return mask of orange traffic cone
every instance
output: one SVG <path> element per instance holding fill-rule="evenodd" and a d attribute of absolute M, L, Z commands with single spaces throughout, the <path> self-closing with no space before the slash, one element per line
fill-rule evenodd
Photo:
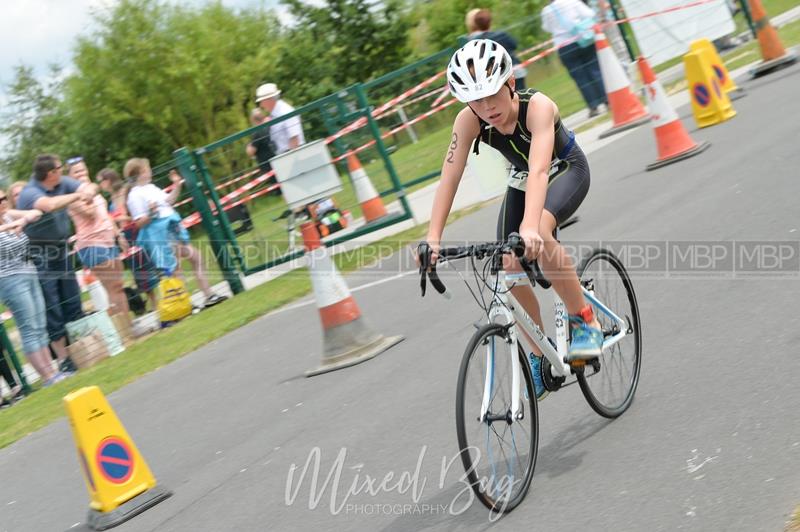
<path fill-rule="evenodd" d="M 607 40 L 599 25 L 595 25 L 595 40 L 597 55 L 610 110 L 612 115 L 613 125 L 611 129 L 600 134 L 600 138 L 644 124 L 650 120 L 647 111 L 632 90 L 630 82 L 622 66 L 609 45 Z"/>
<path fill-rule="evenodd" d="M 351 153 L 347 158 L 348 169 L 355 189 L 356 195 L 367 223 L 371 222 L 386 215 L 387 211 L 381 199 L 356 155 Z"/>
<path fill-rule="evenodd" d="M 762 55 L 763 61 L 750 71 L 753 77 L 758 77 L 769 73 L 775 70 L 791 64 L 797 60 L 797 56 L 792 53 L 787 53 L 775 29 L 770 23 L 765 10 L 760 0 L 748 0 L 751 16 L 753 20 Z"/>
<path fill-rule="evenodd" d="M 402 336 L 386 337 L 375 331 L 366 323 L 356 302 L 328 254 L 326 247 L 321 243 L 319 233 L 314 222 L 310 221 L 301 225 L 301 231 L 307 252 L 313 289 L 323 329 L 323 353 L 321 366 L 305 373 L 308 377 L 348 367 L 363 362 L 372 358 L 403 340 Z"/>
<path fill-rule="evenodd" d="M 677 114 L 670 104 L 663 88 L 646 60 L 640 56 L 638 62 L 648 100 L 648 106 L 652 111 L 653 126 L 658 148 L 658 158 L 656 162 L 647 165 L 646 170 L 652 170 L 691 157 L 704 151 L 711 145 L 707 142 L 698 144 L 690 137 Z"/>

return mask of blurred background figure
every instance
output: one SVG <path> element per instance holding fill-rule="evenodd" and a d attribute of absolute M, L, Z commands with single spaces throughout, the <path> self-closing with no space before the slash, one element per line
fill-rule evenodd
<path fill-rule="evenodd" d="M 498 43 L 506 49 L 511 57 L 514 66 L 513 70 L 515 79 L 515 90 L 524 90 L 526 86 L 525 81 L 527 71 L 524 67 L 520 66 L 521 61 L 515 53 L 517 46 L 516 40 L 508 33 L 501 31 L 490 31 L 492 19 L 490 9 L 472 9 L 467 13 L 465 21 L 468 32 L 469 39 L 489 39 Z"/>
<path fill-rule="evenodd" d="M 65 325 L 83 317 L 80 292 L 69 250 L 68 240 L 71 235 L 70 220 L 65 208 L 76 202 L 92 203 L 97 192 L 96 184 L 83 183 L 62 174 L 63 166 L 59 157 L 50 153 L 36 156 L 33 166 L 33 179 L 21 190 L 16 207 L 21 210 L 35 209 L 44 213 L 41 219 L 26 226 L 25 231 L 30 241 L 30 255 L 37 269 L 47 314 L 47 327 L 53 351 L 60 362 L 60 370 L 69 374 L 77 369 L 69 358 L 66 350 L 67 338 Z"/>
<path fill-rule="evenodd" d="M 97 194 L 91 202 L 74 202 L 68 208 L 68 213 L 73 222 L 75 230 L 74 248 L 82 264 L 92 272 L 106 290 L 109 300 L 108 316 L 121 313 L 127 317 L 129 310 L 127 300 L 123 287 L 123 267 L 120 257 L 121 252 L 126 252 L 128 248 L 127 241 L 109 214 L 107 201 L 101 194 Z M 89 171 L 82 157 L 70 159 L 68 174 L 84 185 L 90 183 Z"/>
<path fill-rule="evenodd" d="M 152 173 L 149 160 L 140 158 L 127 160 L 123 172 L 132 185 L 127 200 L 128 211 L 139 229 L 136 243 L 146 249 L 156 268 L 169 275 L 176 273 L 178 264 L 173 245 L 177 251 L 177 257 L 190 261 L 198 284 L 206 297 L 203 307 L 210 307 L 227 299 L 212 292 L 203 268 L 202 257 L 195 247 L 190 244 L 189 235 L 173 205 L 179 196 L 182 185 L 182 178 L 174 169 L 170 173 L 170 178 L 174 186 L 169 194 L 152 183 Z"/>
<path fill-rule="evenodd" d="M 126 205 L 129 186 L 115 170 L 110 168 L 104 168 L 96 175 L 96 180 L 100 187 L 110 198 L 108 209 L 109 213 L 130 246 L 127 252 L 122 253 L 123 264 L 131 271 L 137 288 L 124 288 L 130 309 L 138 315 L 144 314 L 148 308 L 140 298 L 140 294 L 145 294 L 152 310 L 157 308 L 156 288 L 159 281 L 159 274 L 144 248 L 135 245 L 138 234 L 138 228 L 130 216 Z"/>
<path fill-rule="evenodd" d="M 296 116 L 269 126 L 269 134 L 274 145 L 276 154 L 280 154 L 304 144 L 305 140 L 300 117 Z M 282 93 L 273 82 L 260 85 L 256 92 L 256 103 L 272 122 L 296 109 L 280 97 Z"/>
<path fill-rule="evenodd" d="M 65 375 L 53 369 L 50 355 L 45 302 L 39 280 L 37 269 L 29 258 L 29 238 L 22 230 L 29 224 L 41 219 L 42 212 L 37 210 L 23 210 L 9 209 L 8 194 L 0 190 L 0 300 L 12 313 L 22 341 L 22 348 L 28 360 L 40 376 L 44 385 L 48 386 L 65 378 Z M 19 394 L 20 390 L 0 351 L 3 369 L 2 373 L 12 392 L 11 402 Z"/>
<path fill-rule="evenodd" d="M 589 110 L 589 117 L 600 115 L 599 104 L 608 104 L 597 57 L 592 26 L 595 22 L 595 13 L 580 0 L 551 0 L 549 4 L 543 8 L 541 16 L 543 30 L 552 34 L 554 44 L 558 49 L 559 58 L 578 87 Z"/>

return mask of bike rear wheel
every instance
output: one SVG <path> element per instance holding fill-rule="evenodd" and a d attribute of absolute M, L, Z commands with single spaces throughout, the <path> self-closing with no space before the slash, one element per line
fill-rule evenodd
<path fill-rule="evenodd" d="M 477 498 L 489 509 L 496 512 L 510 512 L 523 500 L 531 484 L 538 450 L 538 410 L 527 356 L 517 350 L 508 342 L 506 329 L 501 325 L 487 324 L 475 333 L 466 348 L 459 372 L 456 406 L 456 420 L 459 449 L 468 480 Z M 520 366 L 520 390 L 512 390 L 512 363 Z M 514 393 L 520 394 L 519 414 L 513 419 L 511 398 Z M 487 413 L 481 421 L 481 415 L 485 396 Z"/>
<path fill-rule="evenodd" d="M 625 321 L 627 333 L 621 341 L 605 349 L 597 361 L 588 362 L 577 374 L 579 385 L 588 403 L 599 415 L 609 418 L 616 418 L 626 411 L 632 402 L 638 383 L 641 366 L 641 334 L 639 310 L 631 281 L 621 261 L 612 252 L 602 249 L 597 249 L 583 261 L 578 270 L 581 284 L 613 312 Z M 594 311 L 606 338 L 618 333 L 619 328 L 612 319 L 595 306 Z"/>

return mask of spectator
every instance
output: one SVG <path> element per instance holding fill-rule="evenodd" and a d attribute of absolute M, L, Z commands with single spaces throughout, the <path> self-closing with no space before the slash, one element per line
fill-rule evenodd
<path fill-rule="evenodd" d="M 24 397 L 22 386 L 17 381 L 6 359 L 2 343 L 0 343 L 0 375 L 5 381 L 10 391 L 9 398 L 0 397 L 0 409 L 9 407 Z M 33 283 L 36 283 L 35 278 Z"/>
<path fill-rule="evenodd" d="M 128 243 L 109 214 L 107 202 L 99 193 L 94 198 L 92 203 L 76 202 L 67 207 L 75 228 L 75 240 L 74 247 L 82 264 L 92 272 L 102 284 L 108 294 L 109 300 L 108 314 L 112 316 L 119 313 L 128 316 L 129 308 L 123 286 L 123 268 L 119 253 L 128 251 Z M 88 168 L 82 158 L 72 158 L 68 169 L 69 175 L 81 183 L 90 183 Z"/>
<path fill-rule="evenodd" d="M 295 148 L 305 143 L 301 120 L 298 115 L 270 126 L 269 131 L 271 139 L 275 146 L 277 155 Z M 256 92 L 256 104 L 264 111 L 271 122 L 293 111 L 295 108 L 280 98 L 281 92 L 273 82 L 260 85 Z"/>
<path fill-rule="evenodd" d="M 83 183 L 90 182 L 88 168 L 82 156 L 78 156 L 67 159 L 66 163 L 68 175 L 72 178 Z"/>
<path fill-rule="evenodd" d="M 46 387 L 63 379 L 67 376 L 53 369 L 48 346 L 49 341 L 45 305 L 37 269 L 29 259 L 29 238 L 22 230 L 25 226 L 40 219 L 42 212 L 37 210 L 12 210 L 8 208 L 8 196 L 0 190 L 0 261 L 0 300 L 12 312 L 21 337 L 23 350 L 30 363 L 39 374 Z M 16 393 L 8 376 L 4 373 L 6 381 L 12 388 L 12 397 Z"/>
<path fill-rule="evenodd" d="M 40 220 L 25 227 L 25 231 L 30 241 L 30 254 L 38 272 L 47 315 L 47 327 L 53 352 L 59 361 L 60 370 L 69 373 L 76 369 L 69 358 L 66 349 L 67 342 L 65 324 L 83 317 L 80 292 L 68 251 L 68 239 L 70 235 L 70 220 L 65 208 L 78 201 L 91 203 L 97 192 L 96 184 L 82 183 L 61 174 L 62 165 L 59 156 L 47 154 L 37 156 L 33 168 L 33 179 L 22 189 L 16 206 L 21 210 L 36 209 L 44 213 Z"/>
<path fill-rule="evenodd" d="M 177 270 L 178 264 L 173 248 L 174 243 L 180 258 L 187 259 L 191 262 L 197 281 L 206 297 L 204 308 L 223 302 L 226 298 L 213 293 L 203 270 L 202 258 L 197 250 L 190 245 L 188 233 L 181 223 L 181 218 L 172 206 L 179 196 L 182 185 L 182 179 L 175 169 L 170 172 L 170 178 L 174 185 L 173 189 L 169 194 L 153 184 L 150 165 L 147 159 L 135 158 L 127 161 L 124 168 L 124 176 L 133 184 L 127 199 L 128 210 L 139 230 L 136 243 L 147 251 L 156 268 L 170 274 Z"/>
<path fill-rule="evenodd" d="M 11 209 L 16 209 L 16 207 L 19 195 L 24 187 L 29 183 L 25 181 L 16 181 L 10 185 L 7 192 L 8 196 L 9 205 Z"/>
<path fill-rule="evenodd" d="M 260 171 L 264 173 L 271 171 L 270 159 L 275 156 L 275 150 L 270 137 L 270 129 L 265 127 L 253 134 L 251 142 L 247 145 L 246 150 L 247 154 L 252 158 L 256 159 Z M 260 125 L 266 121 L 266 116 L 258 106 L 251 111 L 250 118 L 252 126 Z M 276 177 L 273 175 L 267 179 L 267 185 L 272 185 L 276 183 Z M 281 195 L 280 189 L 276 187 L 268 195 Z M 246 208 L 243 203 L 241 209 L 245 210 Z"/>
<path fill-rule="evenodd" d="M 590 118 L 600 114 L 599 105 L 608 103 L 598 62 L 593 38 L 589 41 L 583 42 L 578 38 L 584 33 L 594 32 L 588 22 L 594 20 L 594 12 L 580 0 L 552 0 L 542 11 L 542 28 L 553 35 L 554 44 L 558 49 L 559 58 L 578 87 L 588 108 Z"/>
<path fill-rule="evenodd" d="M 129 215 L 126 204 L 129 187 L 116 171 L 110 168 L 105 168 L 98 173 L 96 179 L 101 189 L 108 194 L 111 199 L 108 209 L 111 216 L 129 243 L 135 242 L 138 234 L 138 228 Z M 155 290 L 159 281 L 158 273 L 143 247 L 133 246 L 127 253 L 123 253 L 123 262 L 131 270 L 139 292 L 146 294 L 151 305 L 151 309 L 155 310 L 157 303 Z"/>
<path fill-rule="evenodd" d="M 520 91 L 525 89 L 525 79 L 527 72 L 525 68 L 519 65 L 521 62 L 514 52 L 517 48 L 517 42 L 511 35 L 503 31 L 490 31 L 491 25 L 491 13 L 489 9 L 476 9 L 471 10 L 467 13 L 465 21 L 470 39 L 490 39 L 500 44 L 508 51 L 512 61 L 515 80 L 515 90 Z"/>
<path fill-rule="evenodd" d="M 261 130 L 253 134 L 251 142 L 247 146 L 246 151 L 249 157 L 256 159 L 260 170 L 267 173 L 271 168 L 269 161 L 275 155 L 275 151 L 272 145 L 269 128 L 262 128 Z M 258 126 L 266 121 L 266 117 L 263 111 L 258 107 L 251 110 L 250 119 L 252 126 Z"/>

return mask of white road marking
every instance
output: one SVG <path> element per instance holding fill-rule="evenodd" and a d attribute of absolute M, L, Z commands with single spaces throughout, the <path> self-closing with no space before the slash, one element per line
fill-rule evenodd
<path fill-rule="evenodd" d="M 409 270 L 411 271 L 402 272 L 389 277 L 367 283 L 348 289 L 351 293 L 355 292 L 390 282 L 410 275 L 419 273 L 415 270 Z M 313 299 L 296 303 L 295 303 L 269 313 L 267 316 L 274 315 L 304 307 L 316 305 L 316 301 Z"/>

